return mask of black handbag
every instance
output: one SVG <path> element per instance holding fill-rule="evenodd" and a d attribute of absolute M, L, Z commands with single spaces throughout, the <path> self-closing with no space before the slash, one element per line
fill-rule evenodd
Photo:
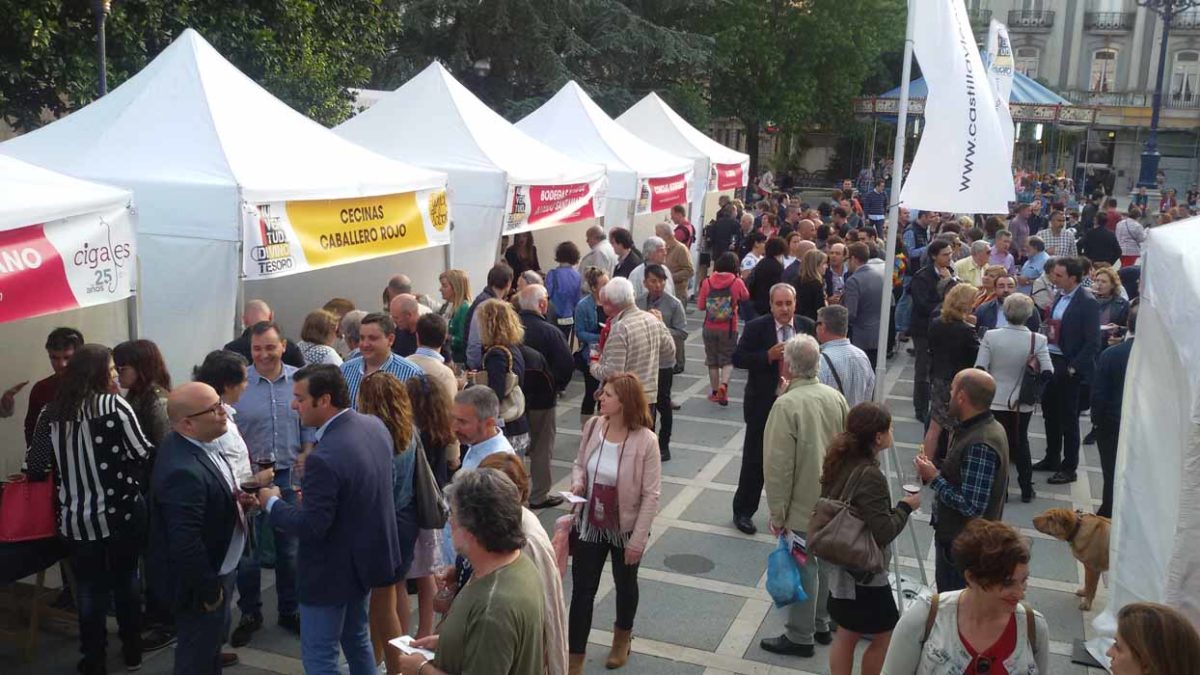
<path fill-rule="evenodd" d="M 424 448 L 419 440 L 413 450 L 416 454 L 413 479 L 414 499 L 417 515 L 417 524 L 420 529 L 433 530 L 443 529 L 448 518 L 449 508 L 443 493 L 432 471 Z"/>
<path fill-rule="evenodd" d="M 1036 334 L 1031 333 L 1029 351 L 1016 393 L 1017 397 L 1016 405 L 1012 401 L 1012 396 L 1009 397 L 1009 407 L 1014 410 L 1020 405 L 1035 405 L 1040 402 L 1041 394 L 1040 375 L 1041 371 L 1040 364 L 1035 355 L 1035 346 Z"/>

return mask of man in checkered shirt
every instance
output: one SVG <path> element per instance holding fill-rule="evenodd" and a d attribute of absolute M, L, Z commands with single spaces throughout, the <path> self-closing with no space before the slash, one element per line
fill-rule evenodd
<path fill-rule="evenodd" d="M 939 470 L 928 457 L 919 453 L 915 461 L 917 473 L 923 482 L 929 484 L 936 496 L 932 519 L 935 535 L 937 588 L 941 593 L 966 588 L 965 578 L 953 561 L 952 546 L 954 539 L 972 519 L 979 518 L 998 521 L 1002 519 L 1007 486 L 1009 460 L 1006 430 L 994 417 L 990 409 L 995 393 L 995 380 L 986 372 L 972 367 L 959 372 L 952 382 L 949 414 L 960 423 L 951 438 L 949 448 Z"/>
<path fill-rule="evenodd" d="M 675 354 L 674 342 L 665 324 L 653 315 L 636 307 L 634 289 L 628 279 L 618 277 L 609 281 L 601 292 L 601 303 L 611 325 L 603 346 L 599 360 L 591 366 L 592 375 L 601 382 L 618 373 L 627 372 L 634 373 L 642 383 L 648 400 L 652 401 L 656 399 L 658 385 L 658 372 L 660 363 L 674 362 Z"/>
<path fill-rule="evenodd" d="M 1073 228 L 1065 228 L 1065 213 L 1060 210 L 1056 210 L 1051 213 L 1049 223 L 1050 227 L 1038 233 L 1045 244 L 1045 251 L 1052 257 L 1077 257 L 1076 233 Z"/>

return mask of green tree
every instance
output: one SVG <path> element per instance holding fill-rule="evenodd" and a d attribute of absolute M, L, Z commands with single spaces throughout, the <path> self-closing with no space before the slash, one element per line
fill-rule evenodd
<path fill-rule="evenodd" d="M 570 79 L 578 81 L 609 114 L 619 114 L 651 90 L 666 94 L 671 102 L 682 102 L 689 115 L 702 119 L 707 117 L 706 105 L 695 96 L 695 84 L 705 80 L 713 46 L 711 37 L 678 28 L 688 18 L 689 8 L 706 7 L 710 1 L 660 0 L 649 2 L 613 0 L 404 0 L 403 25 L 394 47 L 371 79 L 374 87 L 392 90 L 436 58 L 493 108 L 513 121 L 530 113 Z M 475 68 L 476 63 L 487 64 L 486 73 Z"/>
<path fill-rule="evenodd" d="M 107 22 L 108 80 L 112 89 L 142 68 L 186 28 L 193 27 L 241 70 L 297 110 L 325 124 L 339 123 L 351 114 L 351 98 L 345 87 L 364 86 L 371 77 L 370 65 L 386 57 L 385 46 L 395 37 L 400 16 L 397 0 L 339 0 L 335 3 L 307 0 L 115 0 Z M 7 18 L 0 26 L 0 114 L 20 131 L 38 127 L 49 116 L 59 116 L 89 103 L 96 95 L 97 70 L 94 27 L 90 3 L 80 0 L 0 0 L 0 14 Z"/>
<path fill-rule="evenodd" d="M 757 173 L 759 133 L 766 122 L 772 121 L 798 134 L 814 127 L 841 130 L 853 123 L 851 98 L 860 93 L 863 83 L 876 68 L 882 53 L 903 41 L 904 1 L 898 0 L 719 0 L 707 14 L 700 18 L 717 42 L 711 85 L 713 115 L 735 117 L 745 125 L 752 172 Z"/>

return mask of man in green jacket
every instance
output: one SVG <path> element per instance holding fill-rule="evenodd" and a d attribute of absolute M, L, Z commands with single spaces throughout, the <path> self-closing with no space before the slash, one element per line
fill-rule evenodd
<path fill-rule="evenodd" d="M 818 381 L 820 354 L 818 341 L 809 335 L 801 334 L 789 339 L 784 348 L 784 361 L 787 367 L 789 382 L 786 392 L 777 398 L 768 417 L 764 437 L 764 471 L 771 530 L 776 534 L 787 531 L 805 540 L 809 518 L 820 495 L 820 479 L 825 452 L 837 434 L 845 431 L 848 405 L 840 392 Z M 807 594 L 807 601 L 789 605 L 785 633 L 779 637 L 763 639 L 760 643 L 764 651 L 806 657 L 814 656 L 814 642 L 831 643 L 830 621 L 827 609 L 828 584 L 817 560 L 810 555 L 801 570 L 802 584 Z"/>

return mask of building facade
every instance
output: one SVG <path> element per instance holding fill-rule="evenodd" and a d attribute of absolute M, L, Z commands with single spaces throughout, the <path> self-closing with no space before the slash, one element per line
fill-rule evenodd
<path fill-rule="evenodd" d="M 1041 82 L 1074 103 L 1099 107 L 1094 126 L 1080 132 L 1075 159 L 1094 174 L 1115 174 L 1112 184 L 1117 195 L 1129 192 L 1137 181 L 1141 154 L 1150 123 L 1152 99 L 1162 39 L 1163 23 L 1159 14 L 1138 5 L 1134 0 L 965 0 L 974 29 L 982 39 L 992 18 L 1006 24 L 1013 44 L 1016 69 Z M 1183 192 L 1200 180 L 1200 132 L 1200 8 L 1184 11 L 1174 18 L 1167 43 L 1158 143 L 1166 185 Z"/>

